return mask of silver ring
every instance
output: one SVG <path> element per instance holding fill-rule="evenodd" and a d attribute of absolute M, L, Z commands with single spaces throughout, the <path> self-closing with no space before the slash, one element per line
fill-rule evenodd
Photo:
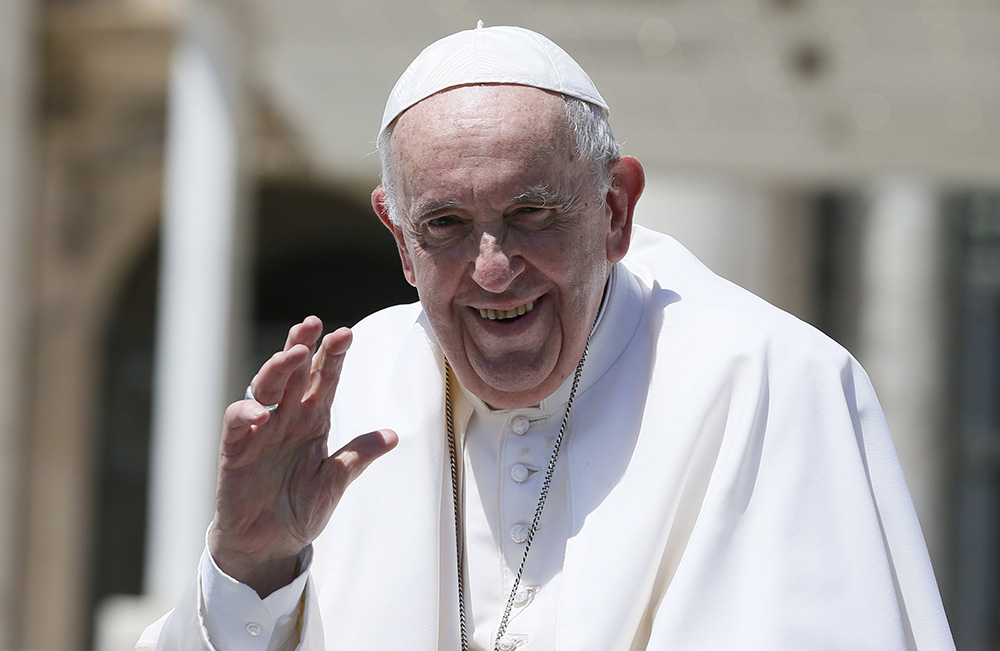
<path fill-rule="evenodd" d="M 260 402 L 253 396 L 252 388 L 249 384 L 245 393 L 245 399 Z M 269 412 L 274 412 L 278 407 L 280 403 L 277 403 L 269 405 L 260 405 Z"/>

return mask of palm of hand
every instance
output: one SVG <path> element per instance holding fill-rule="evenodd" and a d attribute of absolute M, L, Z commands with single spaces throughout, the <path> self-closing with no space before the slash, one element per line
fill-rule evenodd
<path fill-rule="evenodd" d="M 295 575 L 299 554 L 322 532 L 346 487 L 370 462 L 396 445 L 396 437 L 391 431 L 383 430 L 362 435 L 329 457 L 327 453 L 327 439 L 330 427 L 330 409 L 351 335 L 346 328 L 325 336 L 315 357 L 311 353 L 323 325 L 314 316 L 291 329 L 284 350 L 267 361 L 253 380 L 254 394 L 262 401 L 281 402 L 273 414 L 251 399 L 234 403 L 227 409 L 219 456 L 216 513 L 209 541 L 212 554 L 222 571 L 254 588 L 263 595 L 288 582 Z"/>

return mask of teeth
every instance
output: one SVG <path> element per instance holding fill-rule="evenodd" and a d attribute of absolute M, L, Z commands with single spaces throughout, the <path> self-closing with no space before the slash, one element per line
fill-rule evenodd
<path fill-rule="evenodd" d="M 498 320 L 509 319 L 526 314 L 533 309 L 534 303 L 530 302 L 519 306 L 511 310 L 479 309 L 481 317 L 493 320 Z"/>

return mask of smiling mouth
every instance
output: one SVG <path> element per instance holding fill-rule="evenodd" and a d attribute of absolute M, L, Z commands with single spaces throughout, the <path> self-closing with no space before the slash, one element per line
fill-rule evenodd
<path fill-rule="evenodd" d="M 514 319 L 523 315 L 529 312 L 533 309 L 535 303 L 532 301 L 519 306 L 511 310 L 479 309 L 480 315 L 484 318 L 491 320 L 505 320 Z"/>

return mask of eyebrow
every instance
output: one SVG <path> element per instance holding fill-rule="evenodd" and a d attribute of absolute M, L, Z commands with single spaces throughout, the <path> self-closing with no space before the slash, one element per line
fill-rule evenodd
<path fill-rule="evenodd" d="M 547 206 L 563 205 L 566 201 L 565 198 L 557 192 L 553 191 L 543 184 L 541 184 L 522 193 L 512 198 L 510 203 L 538 203 Z"/>
<path fill-rule="evenodd" d="M 546 206 L 559 206 L 568 203 L 567 199 L 557 192 L 551 190 L 543 183 L 509 199 L 510 203 L 534 203 Z M 434 199 L 418 206 L 413 213 L 414 218 L 419 219 L 441 211 L 453 208 L 461 204 L 460 200 L 455 198 L 447 199 Z"/>
<path fill-rule="evenodd" d="M 429 201 L 417 207 L 413 214 L 417 219 L 430 215 L 439 211 L 455 207 L 461 202 L 456 198 L 438 199 Z"/>

